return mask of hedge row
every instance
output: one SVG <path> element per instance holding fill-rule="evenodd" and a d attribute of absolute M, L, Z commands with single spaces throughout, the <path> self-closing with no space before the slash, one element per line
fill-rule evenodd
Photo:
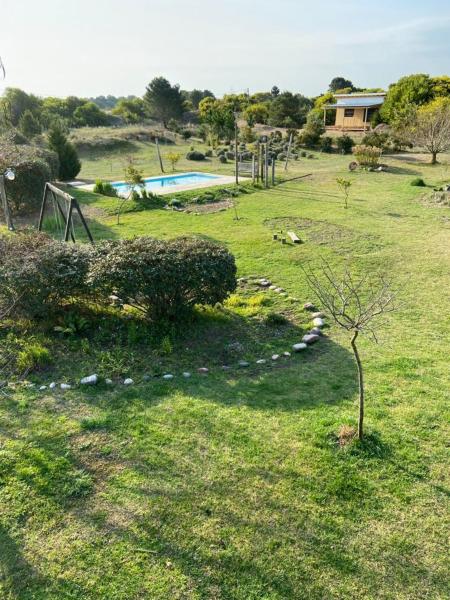
<path fill-rule="evenodd" d="M 234 258 L 224 247 L 212 242 L 196 238 L 180 238 L 166 241 L 145 237 L 138 237 L 133 239 L 103 242 L 93 248 L 83 245 L 74 245 L 56 241 L 46 235 L 27 232 L 12 236 L 0 237 L 0 307 L 8 307 L 15 298 L 14 314 L 33 318 L 48 318 L 63 305 L 81 300 L 93 300 L 100 303 L 109 303 L 111 294 L 119 296 L 124 303 L 135 306 L 152 319 L 169 318 L 174 320 L 197 304 L 213 304 L 223 301 L 236 287 L 236 268 Z"/>

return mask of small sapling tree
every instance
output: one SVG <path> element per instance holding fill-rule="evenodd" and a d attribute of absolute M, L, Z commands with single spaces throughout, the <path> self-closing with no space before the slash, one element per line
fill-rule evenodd
<path fill-rule="evenodd" d="M 355 277 L 347 267 L 342 274 L 337 274 L 327 262 L 323 261 L 320 275 L 311 270 L 303 270 L 310 288 L 319 301 L 321 306 L 341 329 L 348 331 L 351 335 L 350 342 L 357 367 L 358 374 L 359 396 L 358 439 L 363 440 L 365 390 L 364 386 L 363 367 L 357 344 L 359 334 L 369 334 L 373 340 L 377 342 L 376 330 L 381 324 L 382 317 L 395 309 L 394 300 L 394 294 L 389 283 L 383 274 L 368 274 L 361 277 Z"/>
<path fill-rule="evenodd" d="M 181 154 L 179 153 L 173 152 L 169 152 L 165 154 L 165 158 L 170 162 L 172 169 L 172 171 L 175 171 L 176 166 L 180 159 L 181 159 Z"/>
<path fill-rule="evenodd" d="M 344 178 L 337 178 L 336 181 L 344 197 L 344 208 L 347 209 L 348 207 L 348 202 L 350 191 L 350 190 L 352 183 L 351 181 Z"/>
<path fill-rule="evenodd" d="M 137 168 L 132 158 L 129 158 L 124 171 L 124 180 L 129 188 L 129 192 L 128 196 L 120 197 L 119 202 L 117 214 L 117 225 L 121 224 L 120 223 L 120 216 L 124 205 L 126 201 L 132 198 L 136 195 L 140 195 L 136 188 L 143 190 L 145 186 L 145 184 L 143 180 L 142 171 Z"/>

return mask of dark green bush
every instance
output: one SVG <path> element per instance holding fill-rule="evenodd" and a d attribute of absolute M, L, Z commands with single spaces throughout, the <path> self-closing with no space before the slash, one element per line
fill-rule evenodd
<path fill-rule="evenodd" d="M 423 179 L 424 178 L 417 177 L 412 180 L 410 184 L 411 186 L 424 187 L 427 185 Z"/>
<path fill-rule="evenodd" d="M 87 279 L 92 248 L 82 245 L 69 244 L 53 240 L 47 235 L 34 232 L 22 232 L 16 235 L 0 237 L 0 307 L 9 304 L 11 291 L 17 299 L 13 312 L 30 318 L 50 316 L 55 309 L 75 298 L 88 296 Z"/>
<path fill-rule="evenodd" d="M 218 157 L 220 163 L 225 164 L 223 163 L 227 163 L 227 158 L 224 154 L 220 154 Z"/>
<path fill-rule="evenodd" d="M 13 166 L 16 176 L 15 181 L 10 181 L 6 180 L 6 189 L 9 205 L 13 213 L 22 214 L 33 212 L 37 210 L 40 206 L 45 183 L 51 180 L 51 171 L 47 162 L 38 158 L 21 161 Z"/>
<path fill-rule="evenodd" d="M 333 149 L 333 141 L 331 137 L 327 136 L 322 136 L 320 139 L 320 148 L 322 152 L 331 153 Z"/>
<path fill-rule="evenodd" d="M 205 155 L 202 153 L 198 151 L 193 150 L 189 152 L 188 152 L 186 156 L 187 159 L 190 160 L 197 161 L 201 161 L 205 159 Z"/>
<path fill-rule="evenodd" d="M 379 133 L 374 131 L 368 133 L 362 138 L 361 143 L 362 145 L 376 147 L 385 150 L 389 149 L 390 145 L 390 138 L 388 133 Z"/>
<path fill-rule="evenodd" d="M 212 149 L 208 149 L 205 153 L 205 157 L 212 157 L 213 155 Z"/>
<path fill-rule="evenodd" d="M 6 190 L 10 207 L 13 213 L 22 213 L 33 212 L 40 207 L 45 183 L 55 178 L 59 169 L 58 157 L 55 153 L 35 146 L 25 144 L 15 145 L 7 138 L 1 138 L 0 143 L 0 172 L 9 167 L 14 169 L 16 176 L 14 181 L 5 180 Z"/>
<path fill-rule="evenodd" d="M 355 144 L 354 145 L 354 140 L 349 136 L 345 134 L 335 139 L 337 140 L 336 141 L 336 145 L 339 152 L 343 154 L 347 154 L 351 153 L 352 149 Z"/>
<path fill-rule="evenodd" d="M 195 238 L 180 238 L 172 240 L 158 240 L 148 237 L 139 237 L 134 239 L 105 242 L 96 247 L 90 275 L 91 284 L 106 297 L 114 292 L 120 297 L 141 310 L 150 318 L 155 319 L 165 318 L 176 319 L 196 304 L 206 304 L 213 305 L 224 300 L 236 287 L 236 268 L 234 258 L 225 248 L 209 241 Z"/>

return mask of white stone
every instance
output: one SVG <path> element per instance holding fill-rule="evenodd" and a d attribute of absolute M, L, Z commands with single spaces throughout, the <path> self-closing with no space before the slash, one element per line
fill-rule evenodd
<path fill-rule="evenodd" d="M 284 353 L 283 351 L 283 356 L 288 357 L 292 356 L 291 355 L 291 353 L 287 351 L 285 351 Z"/>
<path fill-rule="evenodd" d="M 96 374 L 94 374 L 83 378 L 80 380 L 80 384 L 85 385 L 94 385 L 98 383 L 98 375 Z"/>
<path fill-rule="evenodd" d="M 198 368 L 197 371 L 201 374 L 207 374 L 209 371 L 209 369 L 205 367 L 200 367 L 202 368 Z"/>
<path fill-rule="evenodd" d="M 174 375 L 172 374 L 165 374 L 164 376 L 163 374 L 163 379 L 166 380 L 170 380 L 174 378 Z"/>
<path fill-rule="evenodd" d="M 240 361 L 238 362 L 240 363 L 238 363 L 240 367 L 247 367 L 249 366 L 249 362 L 242 360 Z"/>
<path fill-rule="evenodd" d="M 280 356 L 279 354 L 275 354 L 273 355 L 272 355 L 271 359 L 274 361 L 278 360 Z"/>
<path fill-rule="evenodd" d="M 134 382 L 132 378 L 126 378 L 123 383 L 124 385 L 128 386 L 133 384 Z"/>
<path fill-rule="evenodd" d="M 325 316 L 323 312 L 313 312 L 311 315 L 312 318 L 323 318 Z"/>
<path fill-rule="evenodd" d="M 38 390 L 43 391 L 47 389 L 47 386 L 45 385 L 43 385 L 38 388 L 40 389 Z"/>
<path fill-rule="evenodd" d="M 318 335 L 312 334 L 305 334 L 307 335 L 303 336 L 302 341 L 307 344 L 311 344 L 314 343 L 320 339 Z"/>
<path fill-rule="evenodd" d="M 314 318 L 313 321 L 314 326 L 317 327 L 323 327 L 325 323 L 324 322 L 322 318 Z"/>
<path fill-rule="evenodd" d="M 49 389 L 54 389 L 56 388 L 56 384 L 55 382 L 51 382 L 49 386 Z"/>
<path fill-rule="evenodd" d="M 69 384 L 62 383 L 60 386 L 61 390 L 70 390 L 72 386 Z"/>
<path fill-rule="evenodd" d="M 292 348 L 294 351 L 295 352 L 299 352 L 307 348 L 307 344 L 303 342 L 299 343 L 297 343 L 292 346 Z"/>
<path fill-rule="evenodd" d="M 190 378 L 191 377 L 191 373 L 189 372 L 183 372 L 183 377 L 188 378 Z"/>
<path fill-rule="evenodd" d="M 255 362 L 258 364 L 265 364 L 267 362 L 266 359 L 259 359 Z"/>
<path fill-rule="evenodd" d="M 283 290 L 285 289 L 278 287 L 274 290 L 278 293 L 281 293 L 285 291 Z"/>
<path fill-rule="evenodd" d="M 105 384 L 108 385 L 113 385 L 113 381 L 111 379 L 107 378 L 106 380 L 105 378 Z"/>
<path fill-rule="evenodd" d="M 258 282 L 260 286 L 265 287 L 270 287 L 271 283 L 269 280 L 265 279 L 262 279 Z"/>
<path fill-rule="evenodd" d="M 308 302 L 304 304 L 303 307 L 306 310 L 313 310 L 315 307 L 313 303 L 309 302 Z"/>
<path fill-rule="evenodd" d="M 276 290 L 277 286 L 275 285 L 270 285 L 269 288 L 271 290 Z"/>

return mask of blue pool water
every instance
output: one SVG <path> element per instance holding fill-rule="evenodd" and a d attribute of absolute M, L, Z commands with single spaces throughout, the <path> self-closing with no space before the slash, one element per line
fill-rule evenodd
<path fill-rule="evenodd" d="M 193 172 L 180 175 L 165 176 L 148 178 L 144 179 L 145 187 L 147 191 L 157 192 L 167 188 L 171 188 L 178 185 L 188 185 L 207 182 L 209 180 L 213 180 L 218 178 L 218 176 L 209 174 Z M 129 190 L 129 186 L 123 182 L 112 183 L 112 187 L 116 188 L 121 195 L 126 194 Z"/>

